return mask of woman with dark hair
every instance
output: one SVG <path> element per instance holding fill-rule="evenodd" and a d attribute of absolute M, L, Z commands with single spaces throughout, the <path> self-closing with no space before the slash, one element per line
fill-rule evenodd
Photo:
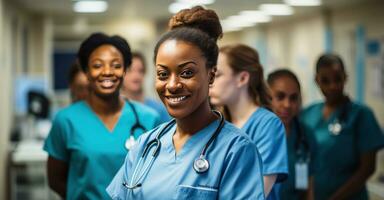
<path fill-rule="evenodd" d="M 271 90 L 272 98 L 271 105 L 272 109 L 282 121 L 284 125 L 286 134 L 288 154 L 289 176 L 285 182 L 281 184 L 280 195 L 280 199 L 294 200 L 313 199 L 313 180 L 312 178 L 314 165 L 313 161 L 315 148 L 314 141 L 304 130 L 299 122 L 298 117 L 301 107 L 302 102 L 300 84 L 298 79 L 294 73 L 287 69 L 281 69 L 274 71 L 268 75 L 267 81 Z"/>
<path fill-rule="evenodd" d="M 168 112 L 175 119 L 141 136 L 137 145 L 128 155 L 124 164 L 107 189 L 108 192 L 113 199 L 143 199 L 147 200 L 156 199 L 232 199 L 264 199 L 260 159 L 257 149 L 248 137 L 243 132 L 224 120 L 221 113 L 211 110 L 208 99 L 209 86 L 214 81 L 218 52 L 217 39 L 221 37 L 222 31 L 218 16 L 214 11 L 197 6 L 193 8 L 181 11 L 171 18 L 169 25 L 171 30 L 161 37 L 155 48 L 154 57 L 156 69 L 156 89 Z"/>
<path fill-rule="evenodd" d="M 278 190 L 278 186 L 274 187 L 275 183 L 283 182 L 287 177 L 288 171 L 286 143 L 284 127 L 279 118 L 272 112 L 267 109 L 270 107 L 270 95 L 263 76 L 263 69 L 259 61 L 258 53 L 250 47 L 242 44 L 235 44 L 222 47 L 218 57 L 218 68 L 215 82 L 210 89 L 210 100 L 213 105 L 224 108 L 228 120 L 248 134 L 259 150 L 262 159 L 263 165 L 264 191 L 267 199 L 278 199 L 279 195 Z"/>
<path fill-rule="evenodd" d="M 344 87 L 347 77 L 343 62 L 339 56 L 332 54 L 324 54 L 318 60 L 316 66 L 316 82 L 324 96 L 325 100 L 324 102 L 314 104 L 305 109 L 301 116 L 305 128 L 312 134 L 317 143 L 316 160 L 316 172 L 314 176 L 314 185 L 315 199 L 329 199 L 333 200 L 346 199 L 350 200 L 357 199 L 368 199 L 365 183 L 375 170 L 375 160 L 377 151 L 384 146 L 384 136 L 377 121 L 376 120 L 373 113 L 367 106 L 351 101 L 349 97 L 344 93 Z"/>
<path fill-rule="evenodd" d="M 68 77 L 69 87 L 71 99 L 71 103 L 74 103 L 78 101 L 87 99 L 87 98 L 89 94 L 89 83 L 87 78 L 85 74 L 81 69 L 77 61 L 70 66 Z"/>
<path fill-rule="evenodd" d="M 126 145 L 132 143 L 132 138 L 136 138 L 143 133 L 145 129 L 150 130 L 157 124 L 158 116 L 154 111 L 140 104 L 126 101 L 121 98 L 119 92 L 127 68 L 131 63 L 131 54 L 129 46 L 126 40 L 118 36 L 108 36 L 102 33 L 95 33 L 90 36 L 82 43 L 78 52 L 78 57 L 81 68 L 89 80 L 90 93 L 86 101 L 79 101 L 60 111 L 56 116 L 49 134 L 45 142 L 44 149 L 49 155 L 47 167 L 48 171 L 48 179 L 50 187 L 62 197 L 68 199 L 110 199 L 105 189 L 123 162 L 127 152 Z M 137 121 L 141 121 L 141 129 L 137 129 Z"/>

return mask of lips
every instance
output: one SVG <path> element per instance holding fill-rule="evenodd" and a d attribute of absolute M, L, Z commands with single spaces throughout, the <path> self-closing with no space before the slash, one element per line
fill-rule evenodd
<path fill-rule="evenodd" d="M 183 104 L 190 96 L 188 95 L 184 95 L 182 96 L 165 96 L 166 101 L 168 105 L 173 106 L 175 106 Z"/>
<path fill-rule="evenodd" d="M 109 88 L 113 87 L 115 81 L 108 79 L 106 80 L 99 81 L 99 82 L 101 86 L 101 87 L 105 88 Z"/>

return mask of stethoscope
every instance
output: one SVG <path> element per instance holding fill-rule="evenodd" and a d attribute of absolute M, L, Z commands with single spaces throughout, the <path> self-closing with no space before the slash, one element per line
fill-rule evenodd
<path fill-rule="evenodd" d="M 344 128 L 343 125 L 345 122 L 346 117 L 348 113 L 348 107 L 350 103 L 349 97 L 346 103 L 343 104 L 341 108 L 339 116 L 336 117 L 333 121 L 333 122 L 328 125 L 328 129 L 332 136 L 338 136 Z"/>
<path fill-rule="evenodd" d="M 309 144 L 300 124 L 298 117 L 294 117 L 293 120 L 294 126 L 296 127 L 296 131 L 297 135 L 296 140 L 294 146 L 296 156 L 301 159 L 301 161 L 309 162 L 310 158 L 309 154 L 310 154 Z"/>
<path fill-rule="evenodd" d="M 160 151 L 161 146 L 161 142 L 160 140 L 163 135 L 169 131 L 176 122 L 174 119 L 165 125 L 163 129 L 159 131 L 159 132 L 154 139 L 148 142 L 143 151 L 142 155 L 141 155 L 137 165 L 135 166 L 130 183 L 123 182 L 123 186 L 129 189 L 133 189 L 138 188 L 142 186 L 142 180 L 146 174 L 148 174 L 150 168 L 158 155 Z M 194 161 L 193 165 L 193 169 L 199 174 L 206 172 L 209 168 L 210 164 L 206 157 L 207 150 L 211 144 L 216 138 L 220 132 L 224 125 L 224 118 L 222 114 L 218 111 L 214 111 L 220 118 L 220 122 L 214 133 L 209 140 L 205 145 L 201 152 L 199 157 Z M 149 153 L 151 148 L 155 148 L 151 156 L 151 160 L 150 160 L 148 165 L 144 167 L 144 160 Z M 141 168 L 141 170 L 138 169 Z"/>
<path fill-rule="evenodd" d="M 140 129 L 144 131 L 142 132 L 146 132 L 147 131 L 145 127 L 140 123 L 139 118 L 137 114 L 136 110 L 133 104 L 128 100 L 127 101 L 126 101 L 128 104 L 130 106 L 133 113 L 134 114 L 135 122 L 131 128 L 130 130 L 130 134 L 126 141 L 125 142 L 125 146 L 127 150 L 129 150 L 135 145 L 136 141 L 134 137 L 135 130 Z"/>

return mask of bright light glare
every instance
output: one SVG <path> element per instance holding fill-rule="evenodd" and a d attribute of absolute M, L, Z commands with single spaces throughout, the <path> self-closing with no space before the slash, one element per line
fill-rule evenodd
<path fill-rule="evenodd" d="M 240 16 L 242 16 L 245 18 L 243 19 L 254 21 L 252 22 L 261 23 L 270 22 L 272 20 L 271 16 L 270 16 L 265 13 L 261 11 L 255 10 L 245 10 L 240 12 Z"/>
<path fill-rule="evenodd" d="M 321 0 L 284 0 L 285 3 L 292 6 L 317 6 L 321 5 Z"/>
<path fill-rule="evenodd" d="M 282 15 L 280 16 L 287 15 L 292 15 L 294 13 L 293 8 L 285 4 L 262 4 L 260 7 L 261 10 L 266 13 L 270 15 Z"/>
<path fill-rule="evenodd" d="M 107 2 L 103 1 L 99 1 L 93 0 L 95 1 L 89 0 L 85 0 L 87 1 L 80 1 L 74 2 L 73 8 L 75 12 L 86 13 L 97 13 L 104 12 L 107 10 L 108 6 Z"/>
<path fill-rule="evenodd" d="M 169 12 L 174 14 L 178 12 L 183 9 L 192 8 L 193 6 L 200 5 L 206 5 L 211 4 L 215 2 L 215 0 L 178 0 L 178 1 L 171 4 L 170 4 L 168 8 Z"/>

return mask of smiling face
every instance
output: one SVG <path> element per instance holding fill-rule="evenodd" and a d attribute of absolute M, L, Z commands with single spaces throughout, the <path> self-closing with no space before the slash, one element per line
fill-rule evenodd
<path fill-rule="evenodd" d="M 289 125 L 291 121 L 298 113 L 300 109 L 301 105 L 301 96 L 298 84 L 291 78 L 286 76 L 282 76 L 273 81 L 270 87 L 272 94 L 272 106 L 273 110 L 279 117 L 285 125 Z"/>
<path fill-rule="evenodd" d="M 179 119 L 187 117 L 195 112 L 204 111 L 204 109 L 209 108 L 208 101 L 208 93 L 210 78 L 214 76 L 214 70 L 206 68 L 206 61 L 200 49 L 192 44 L 181 41 L 173 40 L 168 40 L 160 45 L 155 62 L 156 66 L 156 81 L 155 86 L 159 96 L 163 102 L 167 109 L 169 114 L 174 118 Z"/>
<path fill-rule="evenodd" d="M 119 95 L 119 89 L 121 86 L 125 71 L 124 64 L 123 56 L 118 49 L 111 45 L 102 45 L 97 48 L 90 54 L 88 64 L 87 76 L 90 82 L 91 88 L 94 94 L 98 96 L 102 96 Z"/>

